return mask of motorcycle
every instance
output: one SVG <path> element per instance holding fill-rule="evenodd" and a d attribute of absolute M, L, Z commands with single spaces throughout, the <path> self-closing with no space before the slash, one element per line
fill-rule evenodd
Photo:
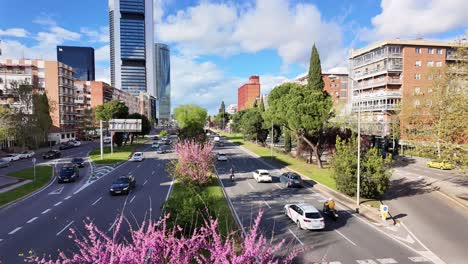
<path fill-rule="evenodd" d="M 331 217 L 333 221 L 337 221 L 339 216 L 338 215 L 337 210 L 335 209 L 330 209 L 328 206 L 324 205 L 323 209 L 323 213 Z"/>

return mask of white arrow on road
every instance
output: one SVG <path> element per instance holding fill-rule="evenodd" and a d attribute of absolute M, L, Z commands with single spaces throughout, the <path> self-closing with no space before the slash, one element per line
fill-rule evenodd
<path fill-rule="evenodd" d="M 62 190 L 63 192 L 64 187 L 62 187 L 58 189 L 49 193 L 49 195 L 54 195 L 61 194 Z"/>
<path fill-rule="evenodd" d="M 389 234 L 393 237 L 401 241 L 406 243 L 413 244 L 415 243 L 415 241 L 412 236 L 408 234 L 406 237 L 407 238 L 398 236 L 391 234 Z"/>

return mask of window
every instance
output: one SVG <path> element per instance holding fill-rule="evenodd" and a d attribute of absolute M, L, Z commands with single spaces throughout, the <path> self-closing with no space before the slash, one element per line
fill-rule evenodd
<path fill-rule="evenodd" d="M 421 48 L 416 48 L 415 51 L 416 54 L 421 54 Z"/>
<path fill-rule="evenodd" d="M 65 134 L 61 134 L 61 139 L 65 139 Z"/>
<path fill-rule="evenodd" d="M 437 54 L 442 55 L 443 54 L 443 50 L 441 48 L 437 48 L 436 51 Z"/>
<path fill-rule="evenodd" d="M 427 106 L 427 107 L 431 108 L 432 106 L 432 100 L 428 100 L 426 104 Z"/>
<path fill-rule="evenodd" d="M 420 80 L 421 78 L 421 74 L 420 73 L 416 73 L 415 76 L 415 80 Z"/>
<path fill-rule="evenodd" d="M 421 91 L 421 88 L 419 87 L 415 87 L 414 91 L 414 95 L 419 95 Z"/>
<path fill-rule="evenodd" d="M 442 67 L 442 63 L 443 62 L 440 61 L 436 62 L 436 67 Z"/>
<path fill-rule="evenodd" d="M 428 54 L 434 54 L 434 49 L 432 48 L 428 48 Z"/>
<path fill-rule="evenodd" d="M 433 92 L 432 88 L 428 88 L 428 93 L 432 93 Z"/>
<path fill-rule="evenodd" d="M 420 106 L 420 101 L 419 100 L 415 100 L 414 103 L 414 107 L 417 108 Z"/>
<path fill-rule="evenodd" d="M 416 61 L 415 64 L 416 67 L 421 67 L 421 61 Z"/>
<path fill-rule="evenodd" d="M 428 75 L 428 80 L 433 80 L 433 75 L 431 74 Z"/>
<path fill-rule="evenodd" d="M 432 61 L 428 61 L 427 64 L 428 67 L 433 67 L 434 66 L 434 62 Z"/>

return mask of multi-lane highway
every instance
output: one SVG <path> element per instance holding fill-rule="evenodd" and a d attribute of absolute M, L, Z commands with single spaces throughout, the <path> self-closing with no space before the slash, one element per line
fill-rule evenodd
<path fill-rule="evenodd" d="M 106 175 L 90 184 L 88 183 L 90 164 L 81 169 L 81 179 L 73 183 L 59 184 L 55 181 L 48 187 L 38 194 L 0 210 L 0 259 L 5 263 L 22 263 L 21 252 L 25 255 L 31 250 L 39 256 L 51 254 L 55 256 L 58 249 L 67 252 L 75 249 L 74 243 L 68 236 L 70 235 L 69 228 L 76 229 L 78 234 L 86 234 L 83 223 L 88 217 L 102 230 L 109 234 L 113 232 L 118 215 L 123 211 L 125 216 L 135 229 L 146 217 L 159 218 L 161 211 L 161 205 L 165 200 L 172 181 L 167 176 L 165 168 L 168 161 L 174 157 L 174 153 L 158 154 L 151 150 L 149 145 L 144 145 L 140 150 L 145 152 L 146 160 L 137 163 L 127 162 L 117 167 Z M 128 174 L 135 175 L 137 186 L 129 195 L 115 196 L 110 196 L 109 188 L 113 180 L 117 177 Z M 85 157 L 92 146 L 76 148 L 69 152 L 64 151 L 62 158 L 52 162 L 53 165 L 57 164 L 57 171 L 62 164 L 77 156 Z M 125 229 L 127 225 L 124 221 L 122 228 Z"/>
<path fill-rule="evenodd" d="M 228 162 L 217 162 L 216 167 L 237 214 L 244 227 L 248 229 L 259 210 L 263 210 L 264 214 L 261 224 L 262 231 L 275 242 L 285 239 L 287 247 L 305 247 L 306 251 L 298 258 L 301 263 L 418 263 L 444 263 L 418 241 L 411 233 L 402 231 L 403 227 L 396 226 L 379 226 L 343 208 L 339 208 L 339 220 L 334 222 L 326 218 L 326 227 L 324 231 L 313 231 L 301 230 L 283 214 L 283 206 L 288 203 L 305 202 L 313 205 L 320 210 L 326 198 L 311 187 L 295 189 L 285 189 L 278 184 L 278 177 L 274 177 L 274 183 L 257 183 L 252 177 L 252 172 L 257 169 L 268 169 L 273 176 L 279 176 L 282 172 L 281 168 L 273 167 L 232 144 L 228 144 L 221 150 L 228 154 Z M 235 174 L 235 182 L 231 182 L 229 178 L 229 169 L 234 166 Z"/>

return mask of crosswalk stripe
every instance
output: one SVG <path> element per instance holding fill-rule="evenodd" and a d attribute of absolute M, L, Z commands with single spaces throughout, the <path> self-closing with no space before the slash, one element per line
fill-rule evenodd
<path fill-rule="evenodd" d="M 357 260 L 355 261 L 359 264 L 378 264 L 378 263 L 371 259 L 367 259 L 365 260 Z"/>
<path fill-rule="evenodd" d="M 382 259 L 378 259 L 376 260 L 382 264 L 393 264 L 398 263 L 397 261 L 392 258 L 386 258 Z"/>
<path fill-rule="evenodd" d="M 426 258 L 421 256 L 416 256 L 418 257 L 409 257 L 409 259 L 413 262 L 428 262 L 430 261 Z"/>

